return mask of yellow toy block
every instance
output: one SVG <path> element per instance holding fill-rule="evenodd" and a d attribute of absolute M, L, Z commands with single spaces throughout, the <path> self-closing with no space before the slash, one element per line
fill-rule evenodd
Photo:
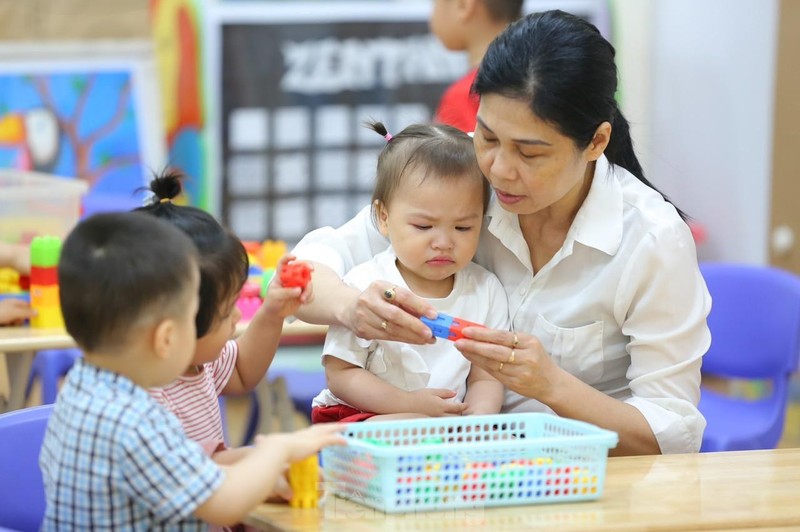
<path fill-rule="evenodd" d="M 30 290 L 30 295 L 31 307 L 35 309 L 53 307 L 60 307 L 59 292 L 59 285 L 48 285 L 44 286 L 38 285 L 31 285 Z"/>
<path fill-rule="evenodd" d="M 260 264 L 263 269 L 276 268 L 281 257 L 287 253 L 287 247 L 284 241 L 265 240 L 262 244 L 260 254 Z"/>
<path fill-rule="evenodd" d="M 319 464 L 317 455 L 313 455 L 303 460 L 290 464 L 289 479 L 293 494 L 289 504 L 291 507 L 300 508 L 313 508 L 317 506 L 319 501 L 318 483 L 319 481 Z"/>
<path fill-rule="evenodd" d="M 30 322 L 32 328 L 64 328 L 64 323 L 61 311 L 60 306 L 50 306 L 36 309 L 37 315 L 32 318 Z"/>
<path fill-rule="evenodd" d="M 0 268 L 0 293 L 15 293 L 20 291 L 19 280 L 19 273 L 15 270 L 11 268 Z"/>

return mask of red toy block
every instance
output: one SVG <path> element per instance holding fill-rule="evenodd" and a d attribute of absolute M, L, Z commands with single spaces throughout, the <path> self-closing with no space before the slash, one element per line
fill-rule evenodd
<path fill-rule="evenodd" d="M 43 286 L 58 285 L 58 272 L 57 267 L 45 267 L 31 266 L 31 272 L 29 278 L 29 285 L 39 285 Z"/>
<path fill-rule="evenodd" d="M 305 288 L 311 280 L 311 269 L 308 264 L 301 262 L 294 262 L 284 265 L 279 274 L 280 284 L 285 287 L 298 287 Z"/>

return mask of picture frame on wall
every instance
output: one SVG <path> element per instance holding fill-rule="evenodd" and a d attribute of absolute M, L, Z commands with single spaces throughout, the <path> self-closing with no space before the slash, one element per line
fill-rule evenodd
<path fill-rule="evenodd" d="M 61 43 L 57 42 L 27 43 L 7 43 L 0 46 L 0 167 L 38 172 L 86 182 L 89 188 L 83 203 L 84 213 L 129 209 L 142 204 L 142 188 L 156 171 L 165 166 L 166 160 L 152 44 L 148 41 L 133 40 L 116 42 Z"/>

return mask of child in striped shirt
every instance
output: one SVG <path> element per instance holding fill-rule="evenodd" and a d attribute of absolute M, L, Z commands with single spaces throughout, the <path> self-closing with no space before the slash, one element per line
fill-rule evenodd
<path fill-rule="evenodd" d="M 264 376 L 276 353 L 285 317 L 294 313 L 301 304 L 311 299 L 312 293 L 310 283 L 305 289 L 281 287 L 276 275 L 262 305 L 243 334 L 236 340 L 231 339 L 241 315 L 235 304 L 247 276 L 249 267 L 247 254 L 240 240 L 222 226 L 208 213 L 194 207 L 175 204 L 172 200 L 181 193 L 180 174 L 168 173 L 151 180 L 150 188 L 154 196 L 152 204 L 136 209 L 167 221 L 183 230 L 194 242 L 200 254 L 200 303 L 196 320 L 197 344 L 192 362 L 187 371 L 168 385 L 150 389 L 151 396 L 177 415 L 188 436 L 199 443 L 218 463 L 230 463 L 243 451 L 226 447 L 218 401 L 219 394 L 242 394 L 252 390 Z M 293 256 L 284 256 L 277 267 L 293 260 Z"/>

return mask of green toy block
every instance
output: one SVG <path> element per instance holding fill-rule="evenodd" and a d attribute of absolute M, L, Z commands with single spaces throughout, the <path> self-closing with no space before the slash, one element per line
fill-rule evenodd
<path fill-rule="evenodd" d="M 275 275 L 276 271 L 274 268 L 268 268 L 263 270 L 261 278 L 261 284 L 260 296 L 263 300 L 266 296 L 270 282 Z"/>
<path fill-rule="evenodd" d="M 62 242 L 58 237 L 46 235 L 48 236 L 37 236 L 32 239 L 30 246 L 30 261 L 32 267 L 56 267 L 58 264 Z"/>

